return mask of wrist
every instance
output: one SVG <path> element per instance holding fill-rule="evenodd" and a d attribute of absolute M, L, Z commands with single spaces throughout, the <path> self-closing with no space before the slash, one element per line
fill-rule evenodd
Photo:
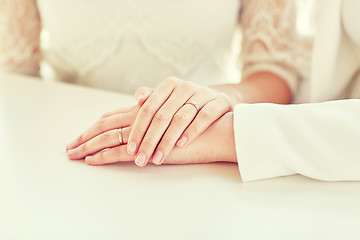
<path fill-rule="evenodd" d="M 217 121 L 215 122 L 213 127 L 214 135 L 217 139 L 214 142 L 216 146 L 212 146 L 216 149 L 214 156 L 214 161 L 229 162 L 237 162 L 237 158 L 235 144 L 234 131 L 233 124 L 234 112 L 229 112 L 224 115 Z"/>

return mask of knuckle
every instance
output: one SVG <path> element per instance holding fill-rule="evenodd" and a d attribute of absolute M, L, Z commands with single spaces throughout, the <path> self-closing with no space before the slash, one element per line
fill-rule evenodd
<path fill-rule="evenodd" d="M 182 90 L 185 91 L 189 91 L 197 87 L 196 86 L 194 83 L 186 81 L 183 81 L 181 85 Z"/>
<path fill-rule="evenodd" d="M 167 77 L 164 82 L 167 83 L 171 84 L 175 84 L 179 82 L 179 79 L 173 76 L 169 76 L 171 77 Z"/>
<path fill-rule="evenodd" d="M 202 94 L 211 95 L 213 95 L 214 91 L 213 93 L 213 90 L 207 87 L 202 87 L 200 91 L 198 91 Z"/>
<path fill-rule="evenodd" d="M 145 115 L 151 115 L 153 112 L 153 108 L 150 104 L 146 104 L 146 102 L 141 108 L 141 112 Z"/>
<path fill-rule="evenodd" d="M 83 142 L 84 141 L 84 137 L 82 133 L 80 136 L 78 136 L 76 140 L 77 144 L 79 144 Z"/>
<path fill-rule="evenodd" d="M 141 144 L 140 149 L 139 147 L 139 152 L 142 151 L 146 153 L 148 152 L 152 152 L 154 149 L 154 145 L 151 141 L 147 140 L 144 140 Z"/>
<path fill-rule="evenodd" d="M 218 98 L 224 100 L 228 99 L 228 95 L 222 92 L 218 92 L 217 95 Z"/>
<path fill-rule="evenodd" d="M 196 124 L 192 124 L 184 134 L 185 135 L 190 139 L 191 138 L 194 136 L 196 136 L 202 132 L 200 125 Z"/>
<path fill-rule="evenodd" d="M 176 123 L 180 123 L 184 122 L 192 117 L 190 115 L 188 112 L 184 111 L 179 111 L 179 112 L 175 114 L 173 121 Z"/>
<path fill-rule="evenodd" d="M 160 122 L 164 122 L 169 121 L 170 117 L 171 117 L 169 113 L 165 110 L 161 109 L 155 114 L 154 118 L 158 121 Z"/>
<path fill-rule="evenodd" d="M 82 146 L 81 144 L 80 151 L 81 152 L 87 152 L 88 148 L 88 145 L 87 144 L 83 144 Z"/>
<path fill-rule="evenodd" d="M 103 130 L 105 126 L 106 122 L 105 118 L 102 118 L 98 120 L 96 124 L 96 128 L 95 126 L 96 131 L 100 131 L 99 132 L 103 131 Z"/>
<path fill-rule="evenodd" d="M 101 119 L 106 118 L 110 116 L 110 113 L 106 113 L 104 114 L 99 118 Z"/>
<path fill-rule="evenodd" d="M 137 96 L 141 94 L 145 91 L 145 87 L 139 87 L 136 91 L 134 95 Z"/>
<path fill-rule="evenodd" d="M 163 138 L 160 143 L 158 147 L 159 150 L 160 148 L 163 152 L 167 152 L 164 150 L 174 146 L 175 145 L 174 141 L 172 141 L 168 136 L 167 138 Z"/>
<path fill-rule="evenodd" d="M 200 118 L 205 121 L 207 122 L 212 120 L 212 115 L 211 111 L 210 111 L 207 109 L 202 109 L 199 113 L 199 118 Z"/>
<path fill-rule="evenodd" d="M 231 107 L 231 101 L 232 103 L 231 97 L 224 93 L 218 93 L 217 98 L 219 101 L 225 104 L 229 107 Z"/>
<path fill-rule="evenodd" d="M 104 142 L 109 142 L 109 141 L 111 138 L 111 134 L 109 132 L 105 132 L 105 133 L 101 135 L 101 141 Z"/>

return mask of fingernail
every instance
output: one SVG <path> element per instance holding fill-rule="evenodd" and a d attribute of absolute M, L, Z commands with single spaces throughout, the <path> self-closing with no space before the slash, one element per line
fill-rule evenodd
<path fill-rule="evenodd" d="M 130 142 L 127 147 L 127 151 L 130 155 L 134 155 L 136 152 L 136 143 L 134 142 Z"/>
<path fill-rule="evenodd" d="M 136 165 L 141 166 L 141 167 L 145 165 L 146 157 L 144 153 L 140 153 L 137 157 L 135 161 Z"/>
<path fill-rule="evenodd" d="M 184 136 L 183 136 L 178 140 L 177 145 L 177 146 L 182 147 L 185 145 L 188 139 Z"/>
<path fill-rule="evenodd" d="M 153 163 L 156 164 L 160 165 L 163 157 L 163 153 L 159 151 L 157 151 L 154 155 L 153 159 Z"/>

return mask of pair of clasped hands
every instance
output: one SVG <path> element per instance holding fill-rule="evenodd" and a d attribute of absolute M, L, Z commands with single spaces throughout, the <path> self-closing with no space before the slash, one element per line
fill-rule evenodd
<path fill-rule="evenodd" d="M 138 105 L 119 109 L 105 114 L 72 142 L 66 146 L 67 155 L 70 160 L 84 160 L 87 164 L 95 166 L 118 162 L 135 161 L 136 165 L 143 167 L 150 162 L 156 165 L 167 164 L 206 163 L 221 161 L 236 162 L 236 157 L 234 143 L 232 106 L 230 98 L 222 92 L 181 80 L 174 77 L 170 77 L 164 81 L 155 89 L 144 87 L 138 89 L 135 94 Z"/>

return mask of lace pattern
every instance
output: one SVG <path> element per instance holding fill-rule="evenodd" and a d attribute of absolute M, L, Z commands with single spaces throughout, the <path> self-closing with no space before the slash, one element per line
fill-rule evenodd
<path fill-rule="evenodd" d="M 0 0 L 0 70 L 11 71 L 32 75 L 38 75 L 39 71 L 39 60 L 40 56 L 39 45 L 40 24 L 40 20 L 35 0 Z"/>
<path fill-rule="evenodd" d="M 145 53 L 153 56 L 155 60 L 174 69 L 174 72 L 184 77 L 208 57 L 213 49 L 227 39 L 231 39 L 237 19 L 226 17 L 221 21 L 212 21 L 213 24 L 209 24 L 209 17 L 226 13 L 230 15 L 237 11 L 232 8 L 238 7 L 238 1 L 232 0 L 219 6 L 219 1 L 207 2 L 208 7 L 204 9 L 204 1 L 190 0 L 170 2 L 165 2 L 161 0 L 144 1 L 136 0 L 122 0 L 120 1 L 108 1 L 101 8 L 102 12 L 106 14 L 106 22 L 101 20 L 95 24 L 85 25 L 81 19 L 76 19 L 72 24 L 80 25 L 83 29 L 75 30 L 67 30 L 66 38 L 62 37 L 63 32 L 55 32 L 60 28 L 54 27 L 52 20 L 46 12 L 42 13 L 45 21 L 43 33 L 51 43 L 51 49 L 43 49 L 47 59 L 57 65 L 65 66 L 78 76 L 85 76 L 114 57 L 117 52 L 121 50 L 125 43 L 129 41 L 137 42 L 140 48 L 144 49 Z M 89 16 L 96 15 L 98 1 L 93 1 L 86 4 L 91 7 L 82 10 L 82 15 Z M 40 9 L 51 9 L 51 3 L 46 0 L 37 1 Z M 70 5 L 76 5 L 71 1 L 67 0 L 62 2 L 60 11 L 68 9 Z M 64 24 L 71 24 L 71 18 L 62 20 Z M 97 33 L 89 36 L 93 30 Z M 116 6 L 116 12 L 113 9 L 112 5 Z M 181 12 L 186 12 L 186 14 L 177 14 Z M 50 22 L 50 27 L 45 24 Z M 169 19 L 168 23 L 163 19 Z M 101 25 L 100 29 L 96 25 Z M 215 33 L 220 33 L 215 37 Z"/>
<path fill-rule="evenodd" d="M 302 74 L 306 72 L 305 62 L 309 63 L 311 45 L 298 35 L 296 29 L 296 7 L 294 0 L 245 0 L 244 3 L 241 18 L 241 22 L 243 34 L 241 58 L 242 62 L 242 71 L 243 77 L 250 75 L 257 71 L 270 71 L 275 73 L 284 78 L 288 83 L 292 91 L 294 91 Z"/>
<path fill-rule="evenodd" d="M 204 68 L 205 72 L 215 71 L 214 66 L 220 70 L 230 49 L 230 42 L 235 29 L 237 12 L 239 8 L 239 1 L 235 0 L 226 2 L 210 1 L 204 9 L 204 1 L 190 0 L 186 2 L 179 1 L 175 8 L 173 3 L 165 3 L 160 0 L 149 1 L 107 0 L 106 4 L 102 4 L 100 9 L 97 1 L 79 1 L 63 0 L 59 1 L 37 0 L 0 0 L 0 70 L 13 71 L 29 74 L 38 74 L 40 53 L 39 37 L 41 24 L 37 6 L 41 10 L 44 28 L 42 36 L 48 44 L 41 43 L 44 60 L 53 65 L 58 72 L 72 75 L 87 80 L 97 74 L 102 73 L 101 69 L 110 66 L 108 75 L 100 81 L 107 79 L 109 86 L 117 79 L 143 79 L 145 75 L 149 82 L 159 78 L 158 75 L 150 76 L 150 72 L 172 72 L 186 79 L 195 80 L 190 77 L 193 70 L 205 63 L 212 68 Z M 309 72 L 305 63 L 310 63 L 310 40 L 305 45 L 296 32 L 295 0 L 244 0 L 240 22 L 243 34 L 241 57 L 243 78 L 257 71 L 270 71 L 284 77 L 293 91 L 296 87 L 298 80 Z M 137 53 L 124 52 L 130 45 Z M 102 18 L 94 18 L 99 12 L 104 13 Z M 189 13 L 186 15 L 176 14 L 180 11 Z M 100 80 L 94 77 L 92 84 L 99 85 L 94 83 Z M 163 19 L 171 19 L 171 22 L 164 23 Z M 218 15 L 217 21 L 210 18 Z M 74 26 L 66 29 L 62 26 Z M 68 12 L 65 18 L 63 12 Z M 141 83 L 133 83 L 137 86 Z M 125 88 L 119 85 L 119 89 Z M 80 9 L 82 14 L 78 15 Z"/>

